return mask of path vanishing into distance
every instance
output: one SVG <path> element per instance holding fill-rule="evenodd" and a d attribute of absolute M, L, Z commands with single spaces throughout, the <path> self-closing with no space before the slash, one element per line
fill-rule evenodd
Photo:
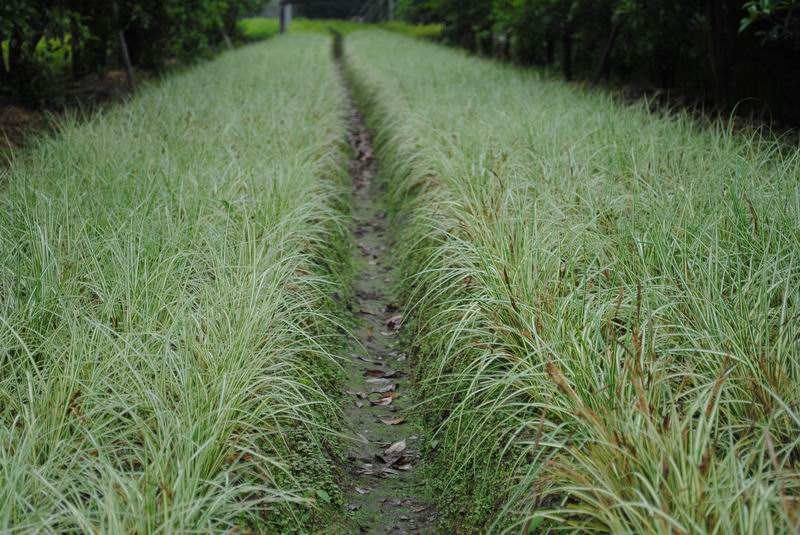
<path fill-rule="evenodd" d="M 143 86 L 127 102 L 83 119 L 65 115 L 52 136 L 39 137 L 0 170 L 0 532 L 87 533 L 550 533 L 735 534 L 797 533 L 800 522 L 800 152 L 784 138 L 735 122 L 704 122 L 684 111 L 656 112 L 605 92 L 403 35 L 350 23 L 338 25 L 344 35 L 296 32 L 234 50 Z"/>
<path fill-rule="evenodd" d="M 431 531 L 437 518 L 434 505 L 422 499 L 425 484 L 420 475 L 421 426 L 412 424 L 418 419 L 409 413 L 414 398 L 408 354 L 399 338 L 403 320 L 403 308 L 393 295 L 399 274 L 393 265 L 395 240 L 388 225 L 385 201 L 386 188 L 378 182 L 379 164 L 375 158 L 371 136 L 358 109 L 347 90 L 348 139 L 353 156 L 349 167 L 353 182 L 351 202 L 354 246 L 353 312 L 357 317 L 356 341 L 348 355 L 345 414 L 348 430 L 355 435 L 355 442 L 347 451 L 348 470 L 353 479 L 347 493 L 347 508 L 352 511 L 358 528 L 364 533 L 422 533 Z"/>

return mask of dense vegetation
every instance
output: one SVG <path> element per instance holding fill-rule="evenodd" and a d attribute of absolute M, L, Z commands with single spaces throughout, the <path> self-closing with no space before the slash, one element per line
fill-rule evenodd
<path fill-rule="evenodd" d="M 384 179 L 392 199 L 405 279 L 404 294 L 416 319 L 414 359 L 421 379 L 420 404 L 433 433 L 427 444 L 436 462 L 430 472 L 444 511 L 463 529 L 554 529 L 634 533 L 788 533 L 797 525 L 800 484 L 800 340 L 797 335 L 800 315 L 800 152 L 752 131 L 733 133 L 727 125 L 700 126 L 684 113 L 654 117 L 643 105 L 627 106 L 613 97 L 385 32 L 356 32 L 344 43 L 348 74 L 376 132 Z"/>
<path fill-rule="evenodd" d="M 697 100 L 713 102 L 724 107 L 738 104 L 740 110 L 764 111 L 765 107 L 782 118 L 800 122 L 800 107 L 795 96 L 800 93 L 800 0 L 516 0 L 401 0 L 397 13 L 412 21 L 445 22 L 445 34 L 450 41 L 477 52 L 511 58 L 524 63 L 558 67 L 566 78 L 608 79 L 680 92 Z"/>
<path fill-rule="evenodd" d="M 170 59 L 192 59 L 209 53 L 235 38 L 238 18 L 263 4 L 262 0 L 118 0 L 106 2 L 87 0 L 8 0 L 0 3 L 0 40 L 2 44 L 4 60 L 0 66 L 0 97 L 4 93 L 33 103 L 31 99 L 40 99 L 52 92 L 54 83 L 65 76 L 75 78 L 102 71 L 110 66 L 124 65 L 126 53 L 133 67 L 158 70 Z"/>
<path fill-rule="evenodd" d="M 236 527 L 281 532 L 297 525 L 311 526 L 322 510 L 313 506 L 337 499 L 330 465 L 339 408 L 331 393 L 338 367 L 332 352 L 342 340 L 336 293 L 348 267 L 343 227 L 342 94 L 330 56 L 330 39 L 308 34 L 244 48 L 187 72 L 147 86 L 130 102 L 80 124 L 65 118 L 56 137 L 41 139 L 19 155 L 5 175 L 0 211 L 0 530 L 130 533 L 223 531 Z"/>
<path fill-rule="evenodd" d="M 307 531 L 349 525 L 344 516 L 359 517 L 343 492 L 365 494 L 335 466 L 382 468 L 382 477 L 415 468 L 417 443 L 424 443 L 430 494 L 438 498 L 444 528 L 463 532 L 560 530 L 626 533 L 788 533 L 800 524 L 800 149 L 738 120 L 716 122 L 630 100 L 551 76 L 556 66 L 565 77 L 655 84 L 730 105 L 749 94 L 790 118 L 800 40 L 796 0 L 672 2 L 629 0 L 405 0 L 397 9 L 408 20 L 366 25 L 391 3 L 306 1 L 285 37 L 240 49 L 142 87 L 128 102 L 99 114 L 59 117 L 55 134 L 31 140 L 0 172 L 0 531 L 105 532 Z M 107 2 L 15 0 L 0 6 L 1 92 L 16 98 L 44 94 L 55 77 L 78 78 L 113 65 L 158 71 L 174 60 L 209 56 L 236 36 L 251 42 L 276 35 L 278 20 L 243 16 L 264 3 L 257 0 L 122 0 Z M 351 252 L 384 269 L 358 231 L 371 225 L 379 250 L 393 242 L 402 279 L 397 301 L 381 294 L 389 339 L 402 327 L 390 356 L 414 361 L 415 403 L 425 427 L 399 413 L 379 423 L 408 436 L 398 441 L 354 437 L 400 457 L 344 455 L 338 439 L 353 431 L 342 419 L 340 359 L 359 376 L 388 381 L 370 393 L 410 396 L 390 380 L 404 373 L 350 349 L 346 339 L 359 313 L 379 317 L 353 299 Z M 348 119 L 354 160 L 378 161 L 393 227 L 385 230 L 383 206 L 374 207 L 374 219 L 352 222 L 344 166 Z M 374 132 L 375 152 L 350 108 L 331 54 L 330 29 L 344 37 L 344 73 Z M 528 70 L 414 39 L 440 36 L 473 51 L 553 68 Z M 372 495 L 379 509 L 393 506 L 383 488 Z M 360 409 L 370 394 L 348 391 Z M 319 19 L 330 12 L 357 20 Z"/>

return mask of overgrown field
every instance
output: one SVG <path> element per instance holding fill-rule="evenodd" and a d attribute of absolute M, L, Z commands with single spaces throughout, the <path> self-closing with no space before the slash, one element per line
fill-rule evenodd
<path fill-rule="evenodd" d="M 42 140 L 19 156 L 3 179 L 0 216 L 0 530 L 123 533 L 222 531 L 235 527 L 277 532 L 325 520 L 324 502 L 337 499 L 331 471 L 339 409 L 330 387 L 339 372 L 333 352 L 341 341 L 336 296 L 347 273 L 344 196 L 342 94 L 330 54 L 329 38 L 305 34 L 245 48 L 141 90 L 131 102 L 81 124 L 66 119 L 57 136 Z"/>
<path fill-rule="evenodd" d="M 414 356 L 422 387 L 420 405 L 434 431 L 427 445 L 436 460 L 431 472 L 444 508 L 463 528 L 522 529 L 546 528 L 639 533 L 758 533 L 790 531 L 800 520 L 800 229 L 800 153 L 772 139 L 721 124 L 703 126 L 683 113 L 655 117 L 642 105 L 628 106 L 609 96 L 385 32 L 352 33 L 345 42 L 346 67 L 377 136 L 385 183 L 390 187 L 396 228 L 401 231 L 404 294 L 416 319 Z"/>

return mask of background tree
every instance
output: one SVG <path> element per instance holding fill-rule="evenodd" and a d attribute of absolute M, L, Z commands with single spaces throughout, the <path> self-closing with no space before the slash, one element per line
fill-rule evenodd
<path fill-rule="evenodd" d="M 800 94 L 800 0 L 427 0 L 402 0 L 397 14 L 412 22 L 441 22 L 445 25 L 444 39 L 473 51 L 509 57 L 522 63 L 557 66 L 564 77 L 625 82 L 632 86 L 678 92 L 696 101 L 716 104 L 721 110 L 736 105 L 739 110 L 761 112 L 765 109 L 776 115 L 794 122 L 800 121 L 800 105 L 794 95 Z"/>
<path fill-rule="evenodd" d="M 6 0 L 0 4 L 0 40 L 8 52 L 0 70 L 0 93 L 33 104 L 35 100 L 46 96 L 47 88 L 58 87 L 55 79 L 68 74 L 75 79 L 123 64 L 123 52 L 126 47 L 131 64 L 138 69 L 161 70 L 170 58 L 188 60 L 209 55 L 212 51 L 228 43 L 235 36 L 238 18 L 259 8 L 266 0 L 116 0 L 101 2 L 94 0 Z"/>

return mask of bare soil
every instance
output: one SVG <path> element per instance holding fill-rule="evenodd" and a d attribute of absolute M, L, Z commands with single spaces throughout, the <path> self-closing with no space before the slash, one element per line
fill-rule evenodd
<path fill-rule="evenodd" d="M 351 347 L 346 389 L 347 405 L 345 412 L 350 431 L 357 439 L 348 450 L 348 470 L 352 479 L 346 491 L 347 504 L 358 530 L 363 533 L 435 533 L 437 513 L 431 502 L 424 497 L 425 485 L 419 468 L 421 460 L 418 448 L 422 428 L 409 412 L 413 399 L 409 365 L 399 337 L 404 315 L 392 296 L 397 274 L 393 267 L 391 249 L 394 242 L 387 224 L 383 201 L 385 192 L 376 177 L 379 169 L 373 153 L 372 140 L 362 116 L 350 99 L 349 140 L 353 154 L 350 169 L 353 180 L 352 206 L 353 216 L 353 233 L 356 243 L 353 254 L 356 273 L 353 281 L 355 298 L 353 309 L 358 317 L 357 341 Z"/>

